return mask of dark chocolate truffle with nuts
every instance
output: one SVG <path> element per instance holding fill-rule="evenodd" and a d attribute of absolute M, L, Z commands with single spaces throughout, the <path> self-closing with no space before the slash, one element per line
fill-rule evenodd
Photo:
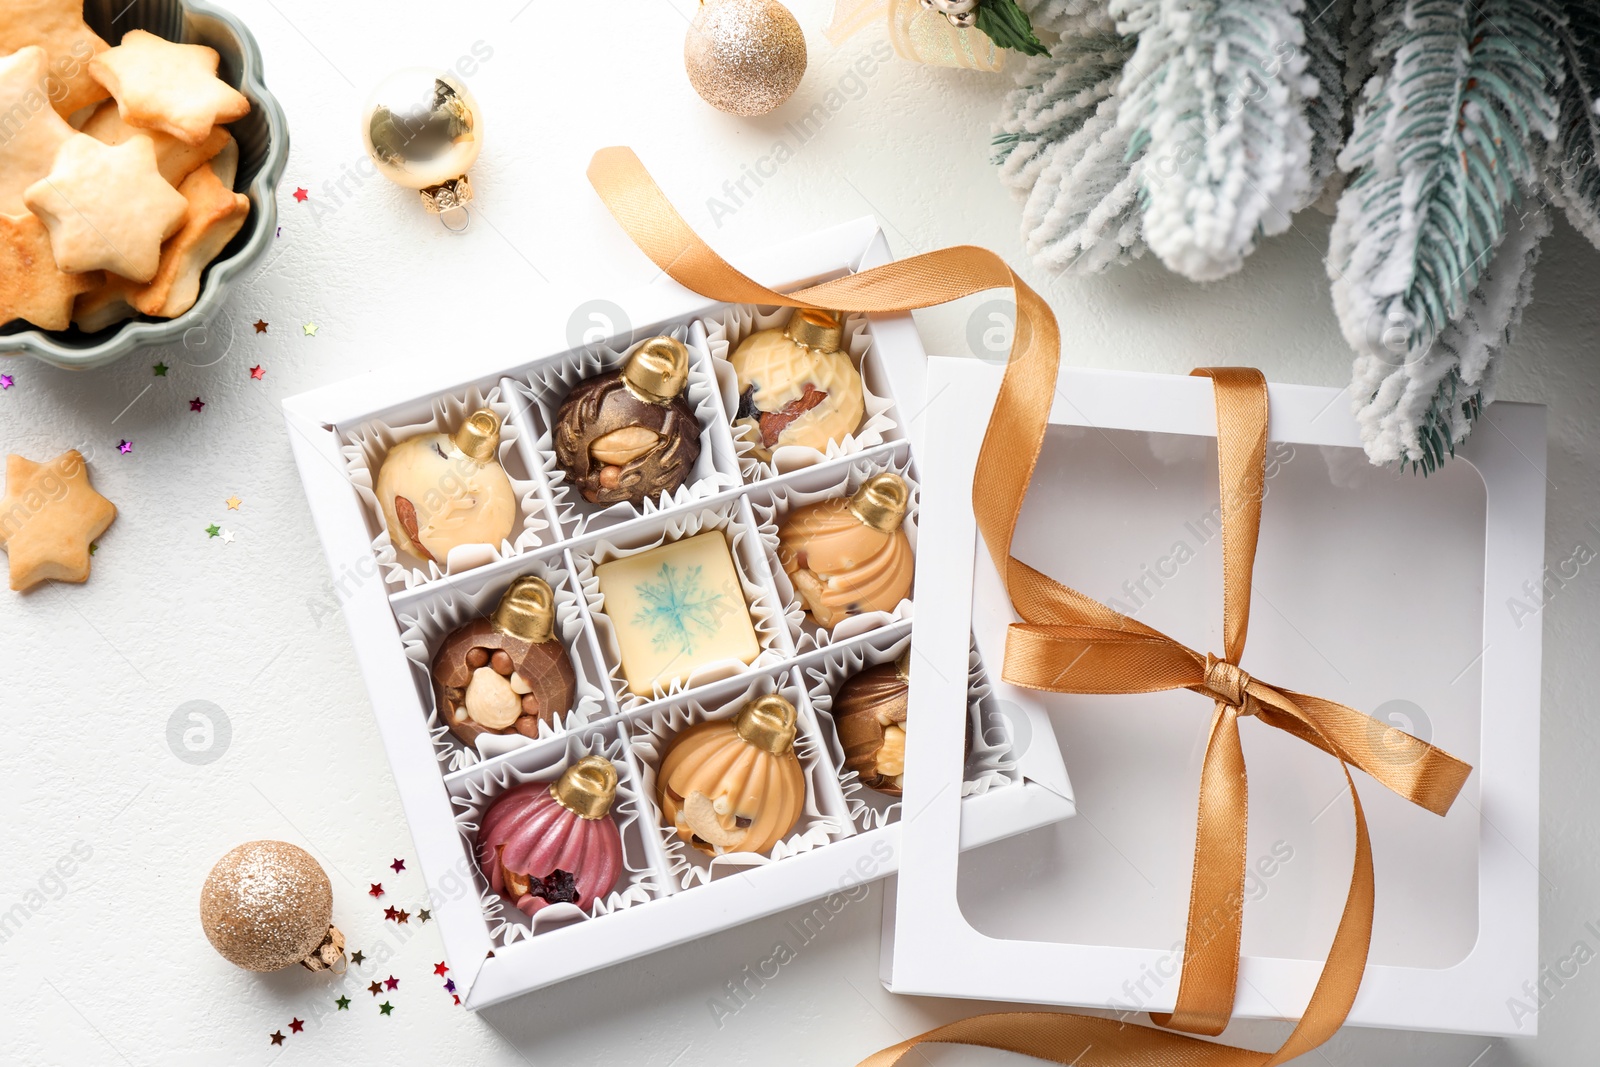
<path fill-rule="evenodd" d="M 845 680 L 833 699 L 832 714 L 845 756 L 845 769 L 856 772 L 864 785 L 890 796 L 900 796 L 902 792 L 909 685 L 908 653 L 897 661 L 870 667 Z"/>
<path fill-rule="evenodd" d="M 547 582 L 532 575 L 517 578 L 502 597 L 492 617 L 477 619 L 451 632 L 433 658 L 432 671 L 439 714 L 454 736 L 471 745 L 480 734 L 521 734 L 536 739 L 540 723 L 550 723 L 573 707 L 577 679 L 568 653 L 554 633 L 554 596 Z"/>
<path fill-rule="evenodd" d="M 678 490 L 699 458 L 701 427 L 684 393 L 688 379 L 688 349 L 683 343 L 665 335 L 644 342 L 620 370 L 586 380 L 573 389 L 558 410 L 553 436 L 557 461 L 588 502 L 607 505 L 622 502 L 634 504 Z"/>

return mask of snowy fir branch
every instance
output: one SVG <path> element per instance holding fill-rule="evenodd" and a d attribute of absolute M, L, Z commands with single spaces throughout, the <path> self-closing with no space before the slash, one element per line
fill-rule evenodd
<path fill-rule="evenodd" d="M 1560 114 L 1544 177 L 1544 192 L 1552 204 L 1562 209 L 1575 229 L 1600 248 L 1600 111 L 1600 7 L 1592 0 L 1565 0 L 1560 6 L 1564 17 L 1558 30 L 1566 67 L 1565 78 L 1560 91 Z"/>

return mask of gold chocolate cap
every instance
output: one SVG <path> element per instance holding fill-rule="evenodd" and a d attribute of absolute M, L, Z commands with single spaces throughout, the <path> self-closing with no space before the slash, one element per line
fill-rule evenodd
<path fill-rule="evenodd" d="M 492 618 L 492 625 L 497 631 L 521 638 L 534 644 L 541 644 L 551 639 L 555 620 L 552 589 L 544 580 L 534 575 L 526 575 L 516 579 L 502 596 Z"/>
<path fill-rule="evenodd" d="M 630 357 L 622 372 L 623 383 L 635 397 L 650 403 L 665 405 L 681 394 L 687 385 L 689 364 L 689 353 L 685 344 L 671 337 L 663 335 L 647 340 Z"/>
<path fill-rule="evenodd" d="M 786 336 L 796 343 L 806 348 L 828 352 L 836 351 L 840 348 L 842 333 L 840 318 L 832 312 L 814 309 L 801 308 L 795 310 L 784 330 Z"/>
<path fill-rule="evenodd" d="M 615 768 L 609 760 L 600 756 L 587 756 L 568 768 L 550 788 L 551 795 L 561 806 L 585 819 L 596 820 L 605 816 L 609 811 L 615 797 L 618 779 Z"/>
<path fill-rule="evenodd" d="M 463 423 L 453 437 L 454 445 L 468 457 L 480 463 L 485 463 L 495 459 L 500 443 L 500 418 L 492 409 L 484 408 L 473 412 Z"/>
<path fill-rule="evenodd" d="M 895 661 L 896 675 L 902 681 L 909 682 L 910 678 L 911 660 L 911 649 L 908 647 L 906 651 Z"/>
<path fill-rule="evenodd" d="M 737 717 L 736 728 L 738 735 L 748 743 L 775 755 L 783 755 L 791 750 L 796 732 L 796 710 L 790 702 L 778 694 L 769 694 L 757 698 L 746 705 Z"/>
<path fill-rule="evenodd" d="M 903 478 L 891 472 L 884 472 L 867 479 L 851 498 L 849 508 L 852 514 L 865 525 L 884 534 L 892 534 L 902 525 L 909 503 L 909 487 Z"/>

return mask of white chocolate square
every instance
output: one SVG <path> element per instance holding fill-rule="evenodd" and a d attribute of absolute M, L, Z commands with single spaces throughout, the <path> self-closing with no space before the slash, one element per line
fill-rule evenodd
<path fill-rule="evenodd" d="M 760 646 L 726 536 L 714 530 L 596 566 L 595 571 L 603 601 L 602 610 L 610 617 L 618 640 L 623 673 L 631 693 L 647 697 L 675 682 L 685 681 L 694 670 L 711 663 L 732 660 L 748 664 L 760 654 Z"/>

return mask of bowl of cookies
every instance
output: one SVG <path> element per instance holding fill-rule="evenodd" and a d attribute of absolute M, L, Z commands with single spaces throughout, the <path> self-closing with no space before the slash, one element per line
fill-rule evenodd
<path fill-rule="evenodd" d="M 140 347 L 185 344 L 217 313 L 233 283 L 259 260 L 277 231 L 276 187 L 288 158 L 289 140 L 283 110 L 264 85 L 260 50 L 248 29 L 231 14 L 198 0 L 6 0 L 0 7 L 0 355 L 26 354 L 61 368 L 86 369 L 105 365 Z"/>

